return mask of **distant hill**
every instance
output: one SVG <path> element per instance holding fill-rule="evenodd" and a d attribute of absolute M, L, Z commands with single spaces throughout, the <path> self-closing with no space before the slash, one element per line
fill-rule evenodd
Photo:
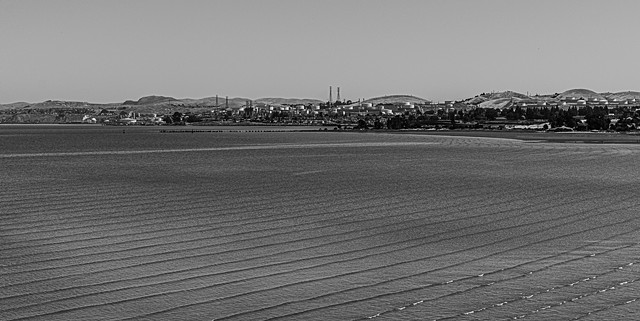
<path fill-rule="evenodd" d="M 605 98 L 604 96 L 594 91 L 587 89 L 571 89 L 559 94 L 557 98 L 585 98 L 583 99 L 594 98 L 600 100 Z"/>
<path fill-rule="evenodd" d="M 608 93 L 604 93 L 600 94 L 602 95 L 608 100 L 612 100 L 616 99 L 620 101 L 625 100 L 631 100 L 633 99 L 640 100 L 640 92 L 636 91 L 624 91 L 626 92 Z"/>
<path fill-rule="evenodd" d="M 475 96 L 475 97 L 467 99 L 464 102 L 471 105 L 478 105 L 482 103 L 490 100 L 489 98 L 482 96 Z"/>
<path fill-rule="evenodd" d="M 209 97 L 198 99 L 187 98 L 177 99 L 173 97 L 159 96 L 145 96 L 136 101 L 130 100 L 125 101 L 123 105 L 134 107 L 134 105 L 136 110 L 153 110 L 153 108 L 169 108 L 173 107 L 194 108 L 203 108 L 226 107 L 226 97 L 217 97 L 218 105 L 216 105 L 216 97 Z M 246 105 L 246 102 L 251 100 L 246 98 L 228 98 L 228 107 L 236 109 Z"/>
<path fill-rule="evenodd" d="M 123 105 L 147 105 L 160 103 L 167 102 L 175 101 L 178 100 L 172 97 L 160 96 L 151 95 L 153 96 L 146 96 L 141 98 L 136 101 L 128 100 L 123 103 Z"/>
<path fill-rule="evenodd" d="M 186 98 L 176 98 L 168 96 L 152 95 L 142 97 L 136 100 L 128 100 L 123 103 L 96 103 L 72 101 L 49 100 L 37 103 L 19 102 L 4 104 L 0 104 L 0 110 L 21 109 L 60 109 L 81 108 L 98 110 L 105 109 L 118 109 L 162 114 L 178 111 L 182 112 L 201 109 L 220 108 L 227 106 L 232 109 L 236 109 L 246 106 L 251 100 L 255 104 L 277 105 L 318 104 L 325 103 L 320 99 L 266 97 L 253 100 L 247 98 L 237 97 L 228 99 L 228 106 L 225 97 L 218 97 L 216 102 L 216 97 L 207 97 L 198 99 Z M 576 88 L 559 93 L 542 95 L 528 96 L 524 94 L 512 91 L 484 93 L 462 101 L 466 104 L 486 108 L 507 108 L 513 106 L 516 102 L 525 101 L 528 105 L 531 100 L 539 103 L 546 102 L 557 102 L 564 98 L 589 98 L 613 100 L 630 100 L 635 99 L 640 102 L 640 91 L 625 91 L 613 93 L 609 92 L 601 93 L 592 90 Z M 362 103 L 381 104 L 401 104 L 408 103 L 417 104 L 432 103 L 429 100 L 411 95 L 388 95 L 367 99 Z"/>
<path fill-rule="evenodd" d="M 0 104 L 0 110 L 5 109 L 18 109 L 23 108 L 30 105 L 29 103 L 25 102 L 17 102 L 13 103 L 5 104 Z"/>
<path fill-rule="evenodd" d="M 301 105 L 313 104 L 317 104 L 324 103 L 323 101 L 316 99 L 311 99 L 289 98 L 260 98 L 255 100 L 254 99 L 254 103 L 260 103 L 270 105 L 296 105 L 303 104 Z"/>
<path fill-rule="evenodd" d="M 196 108 L 201 107 L 212 108 L 216 107 L 223 108 L 226 106 L 227 102 L 226 97 L 218 97 L 218 102 L 216 106 L 216 97 L 206 97 L 208 98 L 196 99 L 180 99 L 176 101 L 171 102 L 171 105 L 175 106 L 179 106 Z M 237 109 L 246 106 L 247 102 L 252 100 L 247 98 L 236 97 L 234 98 L 228 98 L 228 107 L 233 109 Z"/>
<path fill-rule="evenodd" d="M 515 102 L 522 100 L 521 98 L 497 98 L 499 99 L 494 99 L 488 100 L 479 104 L 478 103 L 478 107 L 485 108 L 507 108 L 511 107 L 514 103 Z"/>
<path fill-rule="evenodd" d="M 37 103 L 28 104 L 28 106 L 24 106 L 25 108 L 36 109 L 45 109 L 66 108 L 97 108 L 103 104 L 95 104 L 86 102 L 70 101 L 48 100 L 43 102 Z"/>
<path fill-rule="evenodd" d="M 410 102 L 408 103 L 419 104 L 432 103 L 429 100 L 422 98 L 410 95 L 389 95 L 387 96 L 383 96 L 364 100 L 362 103 L 370 103 L 374 106 L 378 104 L 400 104 Z"/>
<path fill-rule="evenodd" d="M 469 99 L 464 102 L 471 105 L 476 105 L 482 108 L 508 108 L 512 106 L 514 102 L 532 99 L 528 96 L 517 92 L 509 91 L 502 92 L 484 93 L 475 97 Z"/>
<path fill-rule="evenodd" d="M 501 99 L 508 98 L 527 99 L 531 99 L 529 98 L 531 97 L 521 93 L 510 91 L 506 91 L 502 92 L 497 92 L 489 94 L 486 96 L 490 99 Z"/>

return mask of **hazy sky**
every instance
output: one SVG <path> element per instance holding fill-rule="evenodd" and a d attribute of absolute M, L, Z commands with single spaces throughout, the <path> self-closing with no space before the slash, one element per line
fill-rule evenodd
<path fill-rule="evenodd" d="M 574 88 L 588 88 L 599 92 L 640 90 L 640 0 L 601 1 L 436 0 L 212 0 L 208 1 L 128 0 L 0 0 L 0 103 L 23 101 L 37 102 L 49 99 L 97 102 L 117 102 L 149 95 L 162 95 L 180 98 L 202 98 L 216 95 L 247 98 L 288 97 L 328 99 L 328 86 L 341 87 L 341 97 L 354 100 L 392 94 L 409 94 L 436 101 L 467 98 L 483 92 L 511 90 L 524 93 L 552 93 Z"/>

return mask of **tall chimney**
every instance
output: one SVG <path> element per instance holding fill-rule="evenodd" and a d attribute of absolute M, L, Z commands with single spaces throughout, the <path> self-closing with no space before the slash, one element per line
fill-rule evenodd
<path fill-rule="evenodd" d="M 329 86 L 329 107 L 331 107 L 332 103 L 332 88 L 333 87 Z"/>

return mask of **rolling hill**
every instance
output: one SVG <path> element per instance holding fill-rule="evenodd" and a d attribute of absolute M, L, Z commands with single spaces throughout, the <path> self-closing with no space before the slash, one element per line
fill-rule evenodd
<path fill-rule="evenodd" d="M 510 107 L 513 103 L 518 101 L 532 99 L 527 95 L 512 91 L 506 91 L 502 92 L 484 93 L 475 97 L 469 99 L 464 102 L 471 105 L 476 105 L 482 108 L 506 108 Z"/>
<path fill-rule="evenodd" d="M 207 98 L 195 99 L 180 99 L 170 104 L 176 106 L 180 106 L 196 108 L 201 107 L 211 108 L 218 107 L 225 107 L 227 103 L 226 97 L 218 97 L 216 106 L 216 97 L 205 97 Z M 236 109 L 244 106 L 252 99 L 239 97 L 228 98 L 228 108 Z"/>
<path fill-rule="evenodd" d="M 623 91 L 625 92 L 609 93 L 602 93 L 603 96 L 608 100 L 615 100 L 613 99 L 622 100 L 633 99 L 640 100 L 640 92 L 636 91 Z"/>
<path fill-rule="evenodd" d="M 296 105 L 301 104 L 305 105 L 310 104 L 317 104 L 324 103 L 323 101 L 316 99 L 311 99 L 289 98 L 260 98 L 255 100 L 254 99 L 254 103 L 260 103 L 270 105 Z"/>
<path fill-rule="evenodd" d="M 571 89 L 559 94 L 556 98 L 560 99 L 561 98 L 584 98 L 582 99 L 594 98 L 600 100 L 605 98 L 604 96 L 594 91 L 587 89 Z"/>
<path fill-rule="evenodd" d="M 426 99 L 410 95 L 390 95 L 386 96 L 382 96 L 364 100 L 362 103 L 370 103 L 374 106 L 378 104 L 396 104 L 407 103 L 407 102 L 415 104 L 420 104 L 429 103 L 432 102 Z"/>
<path fill-rule="evenodd" d="M 499 99 L 494 99 L 488 100 L 479 104 L 478 103 L 478 107 L 485 108 L 508 108 L 512 106 L 514 102 L 516 102 L 523 99 L 515 98 L 497 98 Z"/>
<path fill-rule="evenodd" d="M 147 105 L 160 103 L 176 101 L 178 100 L 172 97 L 160 96 L 151 95 L 153 96 L 148 96 L 142 97 L 136 101 L 128 100 L 123 103 L 123 105 Z"/>
<path fill-rule="evenodd" d="M 218 97 L 216 106 L 216 97 L 209 97 L 197 99 L 188 98 L 178 99 L 173 97 L 159 96 L 145 96 L 136 101 L 128 100 L 121 105 L 134 108 L 137 110 L 149 110 L 155 108 L 205 108 L 224 107 L 227 103 L 225 97 Z M 251 99 L 243 98 L 228 98 L 228 104 L 229 108 L 239 108 L 246 105 L 247 101 Z"/>
<path fill-rule="evenodd" d="M 197 99 L 187 98 L 178 98 L 156 95 L 142 97 L 136 100 L 127 100 L 123 103 L 96 103 L 72 101 L 49 100 L 37 103 L 19 102 L 4 104 L 0 104 L 0 110 L 25 109 L 59 109 L 82 108 L 99 110 L 104 109 L 124 109 L 139 112 L 151 112 L 160 114 L 177 111 L 183 112 L 194 109 L 224 108 L 227 104 L 225 97 L 217 96 L 217 105 L 215 96 Z M 512 91 L 485 93 L 463 100 L 465 104 L 486 108 L 500 108 L 511 107 L 514 103 L 524 100 L 532 100 L 540 102 L 557 101 L 564 98 L 587 98 L 614 100 L 622 100 L 635 99 L 640 102 L 640 91 L 628 91 L 599 93 L 592 90 L 581 88 L 575 88 L 563 92 L 559 94 L 528 96 L 524 94 Z M 266 97 L 253 100 L 240 97 L 228 98 L 228 107 L 232 109 L 237 109 L 247 105 L 247 103 L 273 105 L 320 104 L 325 102 L 319 99 Z M 430 100 L 411 95 L 387 95 L 364 100 L 362 103 L 370 103 L 374 106 L 380 104 L 402 104 L 406 103 L 419 104 L 430 103 Z"/>
<path fill-rule="evenodd" d="M 4 104 L 0 104 L 0 110 L 7 109 L 20 109 L 30 105 L 29 103 L 25 102 L 14 102 L 16 103 Z"/>
<path fill-rule="evenodd" d="M 524 94 L 512 91 L 506 91 L 502 92 L 497 92 L 485 95 L 485 96 L 491 100 L 494 99 L 503 99 L 507 98 L 512 99 L 510 98 L 523 99 L 530 99 L 530 96 L 528 96 Z"/>

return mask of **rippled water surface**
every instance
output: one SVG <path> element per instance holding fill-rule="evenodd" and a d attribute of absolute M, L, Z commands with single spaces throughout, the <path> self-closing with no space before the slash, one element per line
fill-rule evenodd
<path fill-rule="evenodd" d="M 640 310 L 640 180 L 637 174 L 640 146 L 538 143 L 504 139 L 321 131 L 298 132 L 253 128 L 242 130 L 224 128 L 223 132 L 161 133 L 158 127 L 44 126 L 0 126 L 0 320 L 527 320 L 636 320 Z"/>

